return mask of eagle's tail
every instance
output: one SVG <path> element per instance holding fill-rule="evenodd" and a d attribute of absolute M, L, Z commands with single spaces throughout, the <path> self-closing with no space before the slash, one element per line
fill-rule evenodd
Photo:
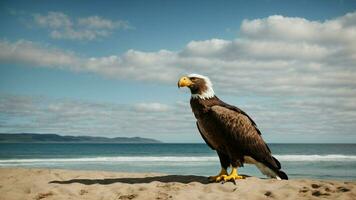
<path fill-rule="evenodd" d="M 277 165 L 278 168 L 273 170 L 277 175 L 277 176 L 281 178 L 281 179 L 288 180 L 288 177 L 286 173 L 281 170 L 279 169 L 281 169 L 281 165 L 279 161 L 274 157 L 272 156 L 273 159 Z"/>
<path fill-rule="evenodd" d="M 288 180 L 288 177 L 286 173 L 281 170 L 281 166 L 279 162 L 276 158 L 272 157 L 274 161 L 274 163 L 268 162 L 261 163 L 261 162 L 256 163 L 257 169 L 258 167 L 261 172 L 269 177 L 279 179 Z"/>
<path fill-rule="evenodd" d="M 280 170 L 276 171 L 276 172 L 278 176 L 279 177 L 284 180 L 288 180 L 288 177 L 286 173 L 281 170 Z"/>

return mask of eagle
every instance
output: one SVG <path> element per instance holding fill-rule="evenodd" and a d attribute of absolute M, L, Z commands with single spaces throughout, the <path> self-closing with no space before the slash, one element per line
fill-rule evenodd
<path fill-rule="evenodd" d="M 215 94 L 210 79 L 205 76 L 197 74 L 192 74 L 181 77 L 178 82 L 178 88 L 187 87 L 191 90 L 191 96 L 190 103 L 192 111 L 196 119 L 196 125 L 202 137 L 209 147 L 217 152 L 220 161 L 221 167 L 220 173 L 215 176 L 210 176 L 209 180 L 213 182 L 227 181 L 231 181 L 235 182 L 236 179 L 242 179 L 245 177 L 238 175 L 237 167 L 242 167 L 246 164 L 253 164 L 266 176 L 280 180 L 289 178 L 281 169 L 281 164 L 276 158 L 272 156 L 270 149 L 263 139 L 261 133 L 256 124 L 244 111 L 235 106 L 227 104 L 218 98 Z M 229 175 L 227 169 L 231 166 L 232 169 Z"/>

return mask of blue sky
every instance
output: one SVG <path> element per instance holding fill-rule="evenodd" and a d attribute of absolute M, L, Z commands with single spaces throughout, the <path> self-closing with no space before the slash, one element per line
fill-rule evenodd
<path fill-rule="evenodd" d="M 0 132 L 11 132 L 59 133 L 64 135 L 133 136 L 149 137 L 168 142 L 202 142 L 196 128 L 189 106 L 189 91 L 176 89 L 176 82 L 181 75 L 195 72 L 208 75 L 214 83 L 216 92 L 222 99 L 243 109 L 254 118 L 268 142 L 356 142 L 356 135 L 353 131 L 356 127 L 356 68 L 356 1 L 137 1 L 50 1 L 1 1 L 0 9 Z"/>

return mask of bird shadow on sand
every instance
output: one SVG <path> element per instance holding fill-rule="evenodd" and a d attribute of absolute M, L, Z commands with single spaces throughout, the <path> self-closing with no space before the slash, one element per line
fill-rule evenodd
<path fill-rule="evenodd" d="M 107 185 L 117 183 L 135 184 L 140 183 L 150 183 L 155 181 L 163 183 L 182 183 L 186 184 L 194 182 L 197 182 L 203 184 L 208 184 L 210 183 L 207 177 L 203 176 L 187 175 L 164 175 L 162 176 L 145 177 L 139 178 L 124 178 L 126 177 L 120 178 L 116 178 L 94 179 L 77 179 L 63 180 L 59 181 L 57 180 L 51 181 L 48 183 L 53 184 L 67 184 L 78 183 L 86 185 L 91 185 L 96 184 Z M 247 175 L 242 175 L 248 178 L 249 176 Z"/>
<path fill-rule="evenodd" d="M 185 183 L 185 184 L 193 182 L 198 182 L 203 184 L 207 184 L 209 183 L 208 178 L 203 176 L 185 175 L 166 175 L 162 176 L 147 177 L 139 178 L 116 178 L 94 179 L 73 179 L 60 181 L 56 180 L 55 181 L 51 181 L 48 183 L 55 184 L 65 184 L 78 183 L 86 185 L 99 184 L 103 185 L 107 185 L 117 183 L 135 184 L 140 183 L 148 183 L 156 181 L 164 183 L 178 182 L 179 183 Z"/>

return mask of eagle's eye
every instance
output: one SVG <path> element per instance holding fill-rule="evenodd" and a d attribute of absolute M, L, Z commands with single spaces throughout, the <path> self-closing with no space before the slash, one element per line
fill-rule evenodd
<path fill-rule="evenodd" d="M 198 78 L 194 77 L 191 77 L 190 80 L 192 81 L 194 81 Z"/>

